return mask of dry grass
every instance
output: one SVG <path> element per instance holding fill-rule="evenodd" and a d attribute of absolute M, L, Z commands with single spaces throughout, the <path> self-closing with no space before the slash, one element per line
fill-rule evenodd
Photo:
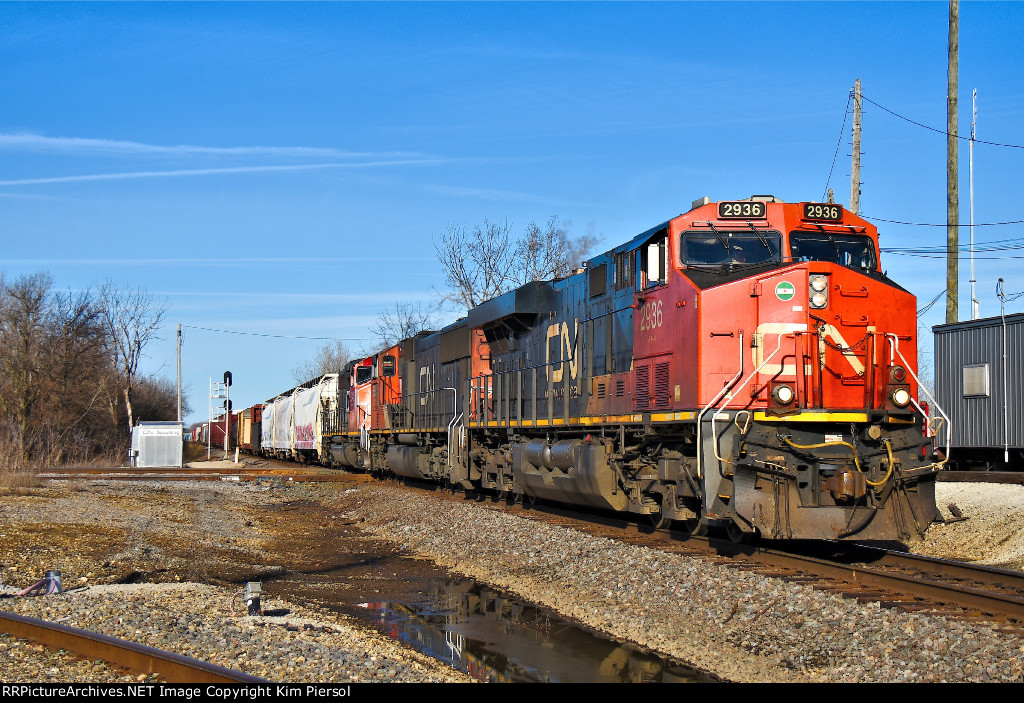
<path fill-rule="evenodd" d="M 6 489 L 6 492 L 17 495 L 24 495 L 42 486 L 42 482 L 39 478 L 35 469 L 27 468 L 13 469 L 9 468 L 4 470 L 0 470 L 0 489 Z"/>
<path fill-rule="evenodd" d="M 185 441 L 183 451 L 183 463 L 187 463 L 197 461 L 205 461 L 207 456 L 207 448 L 205 444 L 189 441 Z M 216 447 L 213 452 L 217 452 Z"/>

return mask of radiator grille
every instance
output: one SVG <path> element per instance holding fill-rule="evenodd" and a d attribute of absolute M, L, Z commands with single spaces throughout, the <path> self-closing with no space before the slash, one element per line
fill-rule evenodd
<path fill-rule="evenodd" d="M 654 383 L 654 395 L 655 407 L 666 407 L 670 405 L 672 400 L 670 390 L 670 363 L 666 361 L 655 364 Z"/>
<path fill-rule="evenodd" d="M 636 373 L 636 396 L 635 401 L 637 409 L 645 409 L 649 407 L 650 395 L 650 378 L 649 380 L 650 368 L 649 364 L 637 368 Z"/>

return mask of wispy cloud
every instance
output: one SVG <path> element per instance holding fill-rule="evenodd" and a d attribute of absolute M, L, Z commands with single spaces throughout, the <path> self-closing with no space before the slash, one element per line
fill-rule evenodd
<path fill-rule="evenodd" d="M 563 206 L 567 205 L 566 201 L 529 193 L 496 189 L 454 186 L 448 186 L 434 184 L 423 187 L 427 191 L 438 195 L 454 197 L 496 201 L 529 202 L 552 204 Z"/>
<path fill-rule="evenodd" d="M 183 177 L 231 174 L 300 171 L 324 169 L 355 169 L 404 166 L 427 166 L 453 162 L 457 159 L 426 158 L 413 159 L 379 160 L 361 162 L 329 163 L 286 165 L 252 166 L 156 171 L 141 171 L 35 178 L 0 181 L 0 186 L 12 186 L 97 181 L 174 177 Z"/>
<path fill-rule="evenodd" d="M 247 146 L 217 147 L 193 145 L 156 145 L 130 141 L 67 137 L 50 137 L 34 134 L 0 134 L 0 150 L 13 150 L 74 155 L 149 156 L 224 156 L 308 158 L 423 158 L 426 154 L 400 151 L 360 152 L 327 147 L 287 146 Z"/>
<path fill-rule="evenodd" d="M 324 265 L 355 264 L 409 261 L 411 262 L 436 261 L 435 257 L 423 256 L 421 257 L 319 257 L 237 258 L 226 259 L 208 258 L 200 259 L 178 258 L 64 258 L 58 259 L 42 258 L 4 259 L 4 264 L 29 266 L 35 265 L 74 266 L 171 266 L 175 265 L 192 266 L 244 266 L 256 264 L 268 264 L 279 265 L 294 264 L 306 266 L 311 265 Z"/>

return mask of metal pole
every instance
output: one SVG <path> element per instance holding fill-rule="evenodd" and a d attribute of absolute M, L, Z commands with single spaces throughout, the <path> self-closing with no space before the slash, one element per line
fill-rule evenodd
<path fill-rule="evenodd" d="M 182 421 L 182 408 L 181 385 L 181 349 L 182 339 L 181 326 L 180 322 L 177 326 L 177 420 L 180 424 Z"/>
<path fill-rule="evenodd" d="M 970 238 L 970 247 L 971 251 L 970 270 L 971 275 L 970 284 L 970 290 L 972 305 L 972 319 L 977 320 L 980 316 L 980 301 L 976 298 L 975 287 L 974 238 L 975 233 L 974 226 L 974 176 L 973 159 L 974 145 L 976 137 L 976 98 L 977 92 L 975 88 L 972 93 L 972 115 L 970 149 L 970 215 L 971 219 Z"/>
<path fill-rule="evenodd" d="M 1003 429 L 1004 437 L 1004 462 L 1007 466 L 1009 462 L 1008 446 L 1009 440 L 1008 409 L 1008 388 L 1007 339 L 1005 317 L 1005 297 L 1004 282 L 1003 278 L 999 278 L 997 284 L 997 294 L 1001 302 L 1001 311 L 1003 354 L 1002 358 L 1003 390 L 1003 413 L 1004 425 Z"/>
<path fill-rule="evenodd" d="M 214 393 L 212 377 L 210 377 L 209 382 L 210 394 L 209 392 L 208 411 L 208 420 L 206 424 L 207 434 L 207 458 L 209 462 L 211 457 L 212 439 L 212 432 L 213 420 L 212 416 Z"/>
<path fill-rule="evenodd" d="M 225 401 L 224 406 L 225 420 L 224 441 L 225 461 L 228 457 L 229 445 L 230 415 L 230 384 L 225 383 Z"/>

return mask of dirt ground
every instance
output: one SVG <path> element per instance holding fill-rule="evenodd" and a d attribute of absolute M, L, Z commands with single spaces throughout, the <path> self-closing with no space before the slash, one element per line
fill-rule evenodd
<path fill-rule="evenodd" d="M 62 571 L 64 587 L 119 583 L 191 581 L 222 585 L 261 580 L 271 606 L 275 593 L 355 612 L 353 604 L 388 599 L 407 593 L 422 581 L 444 577 L 445 572 L 427 561 L 415 558 L 362 533 L 357 525 L 335 515 L 323 515 L 318 502 L 309 498 L 307 490 L 277 479 L 242 484 L 96 481 L 48 482 L 39 487 L 8 490 L 0 501 L 0 584 L 23 588 L 53 569 Z M 329 485 L 345 506 L 345 491 L 371 479 L 353 474 L 342 483 Z"/>

